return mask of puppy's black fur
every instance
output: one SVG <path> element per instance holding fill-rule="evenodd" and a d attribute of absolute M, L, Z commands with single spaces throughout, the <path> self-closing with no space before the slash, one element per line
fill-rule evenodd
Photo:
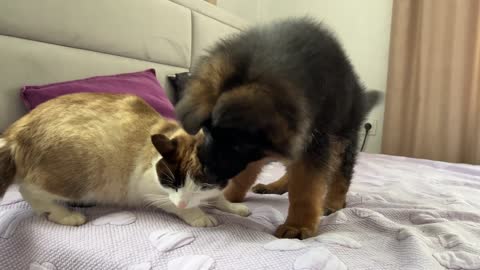
<path fill-rule="evenodd" d="M 286 20 L 264 26 L 254 28 L 216 44 L 193 71 L 183 99 L 177 104 L 177 114 L 187 132 L 194 133 L 203 127 L 206 139 L 197 154 L 211 178 L 223 183 L 244 169 L 249 163 L 271 154 L 293 160 L 301 158 L 315 167 L 325 166 L 331 152 L 330 147 L 334 141 L 340 141 L 345 145 L 341 161 L 341 172 L 347 180 L 351 179 L 357 151 L 358 133 L 362 122 L 369 111 L 377 102 L 380 96 L 379 91 L 366 92 L 338 41 L 323 25 L 308 18 Z"/>
<path fill-rule="evenodd" d="M 182 95 L 187 83 L 190 78 L 190 72 L 183 72 L 181 73 L 177 73 L 172 75 L 168 75 L 167 78 L 171 85 L 172 86 L 173 94 L 172 98 L 173 98 L 172 102 L 175 106 L 180 99 Z"/>

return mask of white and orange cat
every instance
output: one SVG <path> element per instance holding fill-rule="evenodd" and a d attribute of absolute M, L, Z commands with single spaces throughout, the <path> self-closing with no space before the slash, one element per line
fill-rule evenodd
<path fill-rule="evenodd" d="M 200 133 L 195 136 L 188 135 L 176 122 L 162 118 L 155 110 L 138 97 L 120 94 L 79 93 L 58 97 L 42 104 L 10 126 L 0 137 L 0 198 L 11 184 L 18 183 L 22 196 L 38 214 L 47 213 L 48 220 L 65 225 L 80 225 L 86 222 L 86 216 L 65 206 L 65 202 L 136 206 L 154 206 L 176 215 L 192 226 L 202 227 L 218 225 L 216 219 L 202 211 L 199 206 L 208 205 L 224 211 L 244 216 L 249 215 L 249 210 L 245 205 L 230 203 L 223 196 L 222 191 L 224 187 L 213 185 L 206 179 L 195 152 L 196 146 L 204 136 Z"/>

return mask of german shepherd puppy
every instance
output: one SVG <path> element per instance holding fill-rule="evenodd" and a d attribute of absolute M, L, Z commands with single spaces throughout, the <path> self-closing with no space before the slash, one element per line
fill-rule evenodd
<path fill-rule="evenodd" d="M 316 234 L 319 221 L 325 210 L 333 212 L 344 207 L 357 153 L 357 143 L 360 126 L 369 110 L 376 104 L 380 96 L 378 91 L 366 92 L 338 41 L 323 25 L 309 18 L 296 18 L 254 28 L 217 43 L 193 70 L 192 76 L 176 108 L 179 119 L 188 133 L 195 134 L 202 128 L 205 134 L 204 142 L 198 146 L 198 156 L 206 174 L 219 183 L 228 184 L 225 194 L 230 201 L 241 201 L 254 182 L 264 163 L 272 158 L 280 160 L 287 166 L 286 176 L 268 185 L 257 185 L 252 189 L 258 193 L 272 193 L 281 194 L 288 191 L 290 204 L 287 220 L 274 234 L 278 237 L 304 239 Z"/>

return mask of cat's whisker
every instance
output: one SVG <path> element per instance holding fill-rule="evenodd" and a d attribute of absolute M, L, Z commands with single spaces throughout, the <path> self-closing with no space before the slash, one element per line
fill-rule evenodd
<path fill-rule="evenodd" d="M 168 199 L 166 200 L 151 200 L 147 201 L 146 206 L 147 207 L 152 207 L 161 208 L 171 203 Z"/>
<path fill-rule="evenodd" d="M 166 180 L 168 180 L 168 183 L 172 183 L 176 180 L 169 175 L 162 171 L 162 175 L 166 177 Z"/>
<path fill-rule="evenodd" d="M 216 205 L 216 201 L 212 200 L 207 200 L 209 201 L 203 201 L 202 204 L 203 206 L 207 206 L 212 207 Z"/>
<path fill-rule="evenodd" d="M 168 201 L 168 199 L 164 200 L 166 199 L 158 199 L 154 197 L 146 197 L 146 201 L 150 202 L 155 201 L 161 202 Z"/>
<path fill-rule="evenodd" d="M 167 174 L 165 171 L 161 171 L 162 175 L 166 177 L 166 179 L 172 182 L 174 182 L 175 179 L 174 178 L 171 174 Z"/>
<path fill-rule="evenodd" d="M 143 196 L 149 201 L 169 201 L 169 198 L 165 196 L 160 196 L 156 194 L 147 194 Z"/>
<path fill-rule="evenodd" d="M 145 196 L 146 202 L 146 206 L 149 207 L 155 206 L 156 207 L 160 207 L 170 202 L 168 198 L 168 197 L 159 196 L 155 194 L 146 194 Z"/>
<path fill-rule="evenodd" d="M 171 177 L 174 179 L 175 177 L 172 171 L 171 170 L 163 160 L 160 160 L 160 162 L 162 162 L 165 167 L 168 171 Z"/>

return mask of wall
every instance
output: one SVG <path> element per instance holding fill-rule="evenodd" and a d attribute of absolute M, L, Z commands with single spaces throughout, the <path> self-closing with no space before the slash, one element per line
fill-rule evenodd
<path fill-rule="evenodd" d="M 392 0 L 298 0 L 294 1 L 280 0 L 218 0 L 219 7 L 223 8 L 254 23 L 263 23 L 276 19 L 291 16 L 300 16 L 309 15 L 319 19 L 331 27 L 343 45 L 352 62 L 359 76 L 367 88 L 385 91 L 387 76 L 391 18 Z M 369 120 L 376 120 L 375 135 L 367 137 L 366 152 L 380 153 L 383 124 L 384 103 L 383 102 L 373 110 L 368 117 Z"/>
<path fill-rule="evenodd" d="M 258 13 L 262 10 L 261 5 L 261 0 L 217 0 L 217 6 L 228 11 L 233 14 L 244 19 L 249 22 L 253 24 L 259 21 L 260 14 Z"/>

